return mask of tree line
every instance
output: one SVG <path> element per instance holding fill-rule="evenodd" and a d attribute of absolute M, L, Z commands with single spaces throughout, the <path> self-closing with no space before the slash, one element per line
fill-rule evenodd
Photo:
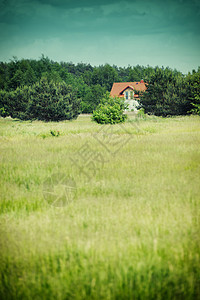
<path fill-rule="evenodd" d="M 139 81 L 142 79 L 148 84 L 147 91 L 141 98 L 140 105 L 144 108 L 145 112 L 165 116 L 169 115 L 186 114 L 191 111 L 197 112 L 199 108 L 200 98 L 199 85 L 200 87 L 200 68 L 196 71 L 184 75 L 180 72 L 172 69 L 138 65 L 134 66 L 122 67 L 106 64 L 98 66 L 82 63 L 75 64 L 71 62 L 56 62 L 43 55 L 40 59 L 36 60 L 32 59 L 23 59 L 19 60 L 15 57 L 8 62 L 0 62 L 0 115 L 16 117 L 23 119 L 38 119 L 55 120 L 75 118 L 80 112 L 85 113 L 92 113 L 100 103 L 106 92 L 111 90 L 113 82 L 120 82 Z"/>

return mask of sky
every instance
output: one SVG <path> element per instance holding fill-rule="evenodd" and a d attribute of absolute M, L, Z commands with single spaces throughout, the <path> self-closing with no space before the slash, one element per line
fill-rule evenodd
<path fill-rule="evenodd" d="M 0 0 L 0 61 L 9 61 L 14 56 L 19 59 L 23 58 L 38 59 L 44 55 L 55 61 L 61 61 L 77 63 L 83 62 L 98 66 L 106 63 L 123 67 L 139 65 L 161 66 L 175 68 L 184 73 L 197 69 L 200 64 L 200 0 L 125 0 L 18 0 Z"/>

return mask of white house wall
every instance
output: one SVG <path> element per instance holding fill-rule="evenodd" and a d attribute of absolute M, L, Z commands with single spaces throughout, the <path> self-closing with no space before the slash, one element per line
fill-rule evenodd
<path fill-rule="evenodd" d="M 137 108 L 139 105 L 138 101 L 131 98 L 131 91 L 133 94 L 132 94 L 134 98 L 134 91 L 130 88 L 127 88 L 123 93 L 125 101 L 125 104 L 128 104 L 128 108 L 127 111 L 133 111 L 131 110 L 137 111 Z M 126 99 L 126 92 L 128 92 L 128 99 Z"/>
<path fill-rule="evenodd" d="M 138 108 L 139 104 L 137 100 L 125 100 L 125 104 L 128 104 L 128 108 L 127 111 L 137 111 L 137 106 Z"/>

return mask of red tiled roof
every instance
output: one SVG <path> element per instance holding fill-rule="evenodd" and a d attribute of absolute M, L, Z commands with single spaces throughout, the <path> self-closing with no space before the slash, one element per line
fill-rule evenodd
<path fill-rule="evenodd" d="M 120 95 L 125 89 L 129 87 L 135 89 L 137 91 L 144 91 L 146 90 L 146 86 L 143 80 L 140 81 L 142 82 L 123 82 L 113 83 L 113 84 L 110 94 L 113 98 L 115 96 L 120 96 Z"/>
<path fill-rule="evenodd" d="M 122 90 L 120 93 L 120 95 L 128 88 L 129 88 L 133 90 L 134 90 L 134 87 L 129 85 L 126 85 Z"/>

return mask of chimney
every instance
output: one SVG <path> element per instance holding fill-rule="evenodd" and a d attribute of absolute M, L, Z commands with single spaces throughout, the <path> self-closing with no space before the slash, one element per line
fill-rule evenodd
<path fill-rule="evenodd" d="M 144 82 L 143 78 L 140 82 L 140 83 L 144 83 Z"/>

